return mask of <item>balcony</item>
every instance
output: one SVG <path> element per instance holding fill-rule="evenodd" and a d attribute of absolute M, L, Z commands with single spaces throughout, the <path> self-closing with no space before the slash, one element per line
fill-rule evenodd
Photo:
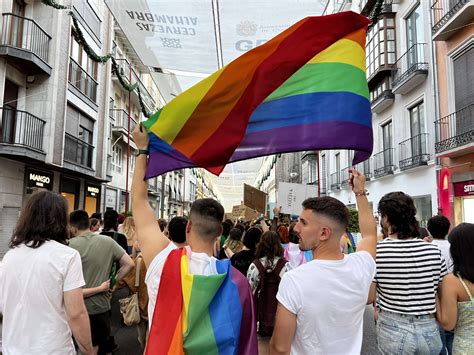
<path fill-rule="evenodd" d="M 367 17 L 371 14 L 374 8 L 375 3 L 376 5 L 376 0 L 362 0 L 360 3 L 360 8 L 362 9 L 361 14 Z M 392 7 L 393 0 L 385 0 L 382 6 L 381 13 L 381 14 L 393 12 Z"/>
<path fill-rule="evenodd" d="M 81 166 L 87 168 L 92 169 L 92 164 L 94 148 L 93 146 L 79 139 L 68 133 L 65 133 L 64 158 L 64 160 L 73 164 Z"/>
<path fill-rule="evenodd" d="M 332 173 L 329 178 L 331 191 L 332 190 L 339 190 L 341 186 L 340 176 L 340 172 L 338 171 L 339 172 Z"/>
<path fill-rule="evenodd" d="M 356 169 L 364 174 L 366 178 L 366 181 L 370 181 L 370 180 L 372 177 L 371 166 L 370 161 L 370 157 L 369 159 L 365 161 L 362 163 L 357 164 Z"/>
<path fill-rule="evenodd" d="M 118 131 L 121 133 L 127 134 L 128 130 L 128 112 L 123 109 L 110 109 L 109 112 L 111 118 L 114 122 L 113 123 L 113 130 Z M 137 123 L 135 119 L 134 118 L 130 116 L 130 132 L 132 132 L 135 127 Z"/>
<path fill-rule="evenodd" d="M 97 97 L 97 90 L 98 84 L 95 79 L 80 66 L 74 59 L 70 58 L 69 69 L 69 83 L 89 99 L 95 104 Z"/>
<path fill-rule="evenodd" d="M 390 76 L 388 76 L 383 78 L 381 82 L 375 86 L 375 88 L 370 90 L 371 110 L 375 113 L 380 113 L 382 112 L 392 105 L 395 99 L 395 95 L 393 94 L 391 84 L 391 80 Z"/>
<path fill-rule="evenodd" d="M 345 187 L 349 186 L 349 182 L 350 172 L 351 167 L 347 167 L 343 169 L 342 169 L 340 173 L 340 175 L 341 187 Z"/>
<path fill-rule="evenodd" d="M 474 146 L 474 104 L 471 104 L 447 116 L 441 118 L 435 121 L 436 131 L 437 137 L 435 145 L 435 151 L 440 156 L 454 156 L 462 154 Z"/>
<path fill-rule="evenodd" d="M 426 79 L 428 72 L 428 64 L 427 60 L 428 56 L 426 55 L 427 45 L 424 43 L 416 43 L 410 47 L 406 53 L 402 57 L 398 59 L 394 66 L 393 73 L 392 88 L 393 86 L 393 93 L 405 95 L 419 85 Z"/>
<path fill-rule="evenodd" d="M 452 0 L 448 1 L 444 0 L 436 0 L 431 7 L 433 16 L 433 21 L 434 25 L 432 28 L 433 40 L 438 41 L 444 41 L 456 33 L 456 29 L 459 29 L 473 22 L 474 14 L 474 0 Z"/>
<path fill-rule="evenodd" d="M 155 111 L 156 103 L 154 99 L 151 95 L 149 91 L 145 86 L 141 80 L 139 76 L 135 70 L 126 59 L 116 59 L 119 71 L 122 76 L 129 85 L 131 76 L 131 84 L 137 83 L 144 103 L 149 111 Z M 132 99 L 135 105 L 139 107 L 140 105 L 137 91 L 136 90 L 131 93 Z M 118 80 L 116 75 L 117 74 L 113 73 L 113 78 Z"/>
<path fill-rule="evenodd" d="M 374 177 L 379 178 L 389 174 L 393 174 L 395 167 L 393 163 L 394 148 L 387 148 L 378 153 L 374 155 Z"/>
<path fill-rule="evenodd" d="M 23 17 L 10 13 L 4 13 L 3 17 L 2 32 L 0 46 L 0 57 L 6 57 L 7 60 L 20 71 L 29 75 L 44 74 L 51 75 L 52 68 L 48 64 L 49 41 L 51 40 L 51 36 L 44 31 L 34 20 Z"/>
<path fill-rule="evenodd" d="M 400 157 L 399 166 L 400 170 L 404 170 L 412 168 L 418 166 L 426 165 L 430 158 L 430 154 L 428 152 L 428 133 L 423 133 L 414 136 L 400 143 L 399 142 L 400 153 Z"/>
<path fill-rule="evenodd" d="M 45 121 L 25 111 L 18 110 L 4 106 L 0 110 L 0 154 L 18 156 L 44 161 L 45 159 L 45 153 L 43 150 L 43 142 Z"/>

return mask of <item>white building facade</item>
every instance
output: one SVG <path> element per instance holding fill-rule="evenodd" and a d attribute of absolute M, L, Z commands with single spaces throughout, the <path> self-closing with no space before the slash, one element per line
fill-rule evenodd
<path fill-rule="evenodd" d="M 367 187 L 370 192 L 369 198 L 375 214 L 378 202 L 383 195 L 392 191 L 402 191 L 413 197 L 418 213 L 417 217 L 424 225 L 430 217 L 438 212 L 436 175 L 435 140 L 435 93 L 433 81 L 433 45 L 430 34 L 430 4 L 426 1 L 385 1 L 379 20 L 376 25 L 368 31 L 366 49 L 367 75 L 370 93 L 374 142 L 373 154 L 369 161 L 358 166 L 369 178 Z M 321 190 L 351 206 L 355 205 L 354 197 L 347 182 L 353 155 L 352 151 L 322 151 L 319 156 L 320 164 Z M 368 1 L 362 1 L 359 10 L 368 14 Z"/>

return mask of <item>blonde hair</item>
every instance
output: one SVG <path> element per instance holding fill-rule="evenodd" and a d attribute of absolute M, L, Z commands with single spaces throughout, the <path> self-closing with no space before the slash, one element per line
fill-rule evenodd
<path fill-rule="evenodd" d="M 134 222 L 133 217 L 126 217 L 122 226 L 122 231 L 125 235 L 128 241 L 133 240 L 134 240 L 135 234 L 135 226 Z"/>

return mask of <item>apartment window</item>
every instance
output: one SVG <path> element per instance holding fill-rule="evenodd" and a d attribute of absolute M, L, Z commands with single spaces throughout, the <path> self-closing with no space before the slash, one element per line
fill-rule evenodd
<path fill-rule="evenodd" d="M 336 169 L 335 172 L 339 172 L 341 168 L 340 165 L 340 153 L 336 153 L 335 156 L 335 165 Z"/>
<path fill-rule="evenodd" d="M 85 71 L 95 80 L 97 80 L 97 76 L 98 64 L 90 59 L 87 55 L 83 47 L 75 40 L 74 36 L 71 35 L 70 57 Z"/>
<path fill-rule="evenodd" d="M 302 183 L 305 184 L 315 184 L 317 180 L 317 172 L 316 155 L 314 154 L 309 154 L 304 157 L 302 164 Z"/>
<path fill-rule="evenodd" d="M 382 138 L 383 150 L 385 150 L 393 147 L 392 139 L 392 121 L 390 121 L 382 126 Z"/>
<path fill-rule="evenodd" d="M 424 104 L 425 103 L 421 102 L 415 106 L 409 109 L 410 125 L 410 131 L 411 137 L 417 136 L 418 135 L 422 133 L 424 133 Z"/>
<path fill-rule="evenodd" d="M 371 77 L 382 67 L 390 68 L 390 66 L 396 62 L 395 28 L 395 18 L 386 16 L 379 19 L 379 21 L 367 32 L 366 57 L 367 77 Z"/>
<path fill-rule="evenodd" d="M 454 82 L 455 94 L 455 111 L 458 111 L 474 103 L 474 70 L 471 69 L 474 68 L 474 44 L 471 44 L 470 48 L 463 53 L 453 61 Z M 463 120 L 467 122 L 469 120 Z"/>
<path fill-rule="evenodd" d="M 371 102 L 375 101 L 376 100 L 384 94 L 384 92 L 392 90 L 391 89 L 391 76 L 387 76 L 383 78 L 383 80 L 378 83 L 370 92 L 370 98 Z"/>
<path fill-rule="evenodd" d="M 122 165 L 123 155 L 121 146 L 115 145 L 113 149 L 112 160 L 112 170 L 118 173 L 121 173 L 122 171 Z"/>
<path fill-rule="evenodd" d="M 322 180 L 320 185 L 323 190 L 325 191 L 326 189 L 327 173 L 326 162 L 326 157 L 327 156 L 323 155 L 321 157 L 321 172 Z"/>
<path fill-rule="evenodd" d="M 406 31 L 407 49 L 418 43 L 424 43 L 424 37 L 423 30 L 424 32 L 423 22 L 422 9 L 420 4 L 418 3 L 417 7 L 411 12 L 406 19 Z"/>

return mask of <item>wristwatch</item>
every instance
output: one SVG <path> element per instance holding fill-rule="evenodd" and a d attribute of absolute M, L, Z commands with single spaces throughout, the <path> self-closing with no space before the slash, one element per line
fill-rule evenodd
<path fill-rule="evenodd" d="M 137 157 L 142 154 L 147 155 L 149 155 L 149 150 L 147 149 L 139 149 L 135 154 L 136 158 Z"/>

